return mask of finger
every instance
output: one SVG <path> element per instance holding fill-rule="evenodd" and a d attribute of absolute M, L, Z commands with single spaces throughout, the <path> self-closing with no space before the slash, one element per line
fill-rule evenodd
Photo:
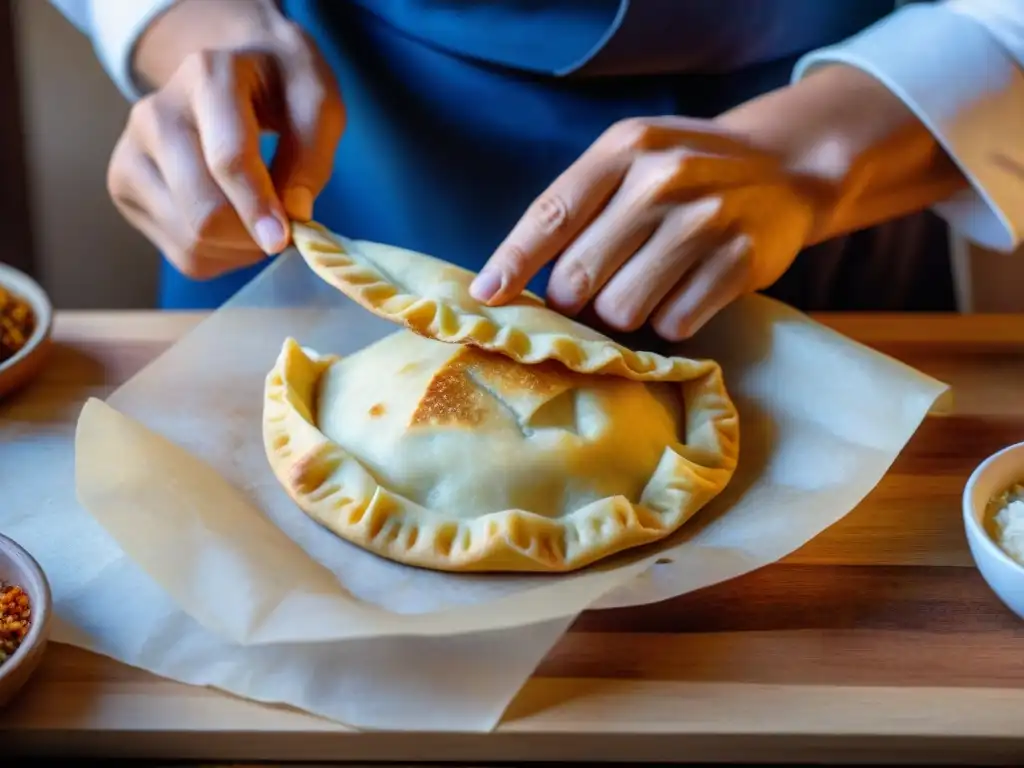
<path fill-rule="evenodd" d="M 757 157 L 711 155 L 687 150 L 643 152 L 636 156 L 628 173 L 606 208 L 562 254 L 552 272 L 548 292 L 549 301 L 553 307 L 571 316 L 596 295 L 655 229 L 651 218 L 663 216 L 673 202 L 684 202 L 706 193 L 709 188 L 719 190 L 776 172 L 774 165 Z M 718 217 L 718 211 L 709 211 L 709 216 Z"/>
<path fill-rule="evenodd" d="M 114 151 L 108 176 L 108 186 L 115 205 L 125 218 L 149 240 L 180 272 L 193 279 L 207 279 L 263 260 L 266 256 L 241 229 L 243 237 L 239 242 L 219 244 L 197 240 L 194 232 L 184 219 L 181 210 L 154 161 L 134 144 L 122 141 Z"/>
<path fill-rule="evenodd" d="M 744 235 L 738 235 L 704 260 L 679 284 L 660 308 L 655 312 L 652 323 L 659 335 L 670 341 L 679 341 L 690 337 L 727 304 L 745 292 L 749 282 L 751 247 L 749 239 Z"/>
<path fill-rule="evenodd" d="M 644 149 L 655 130 L 647 122 L 633 120 L 620 122 L 607 131 L 593 144 L 534 201 L 485 265 L 471 287 L 472 296 L 493 305 L 504 303 L 518 295 L 543 266 L 561 253 L 598 214 L 615 193 L 623 181 L 635 155 Z"/>
<path fill-rule="evenodd" d="M 197 130 L 172 106 L 153 100 L 150 114 L 139 116 L 135 123 L 141 147 L 156 168 L 162 180 L 161 187 L 163 194 L 169 195 L 173 214 L 168 212 L 164 218 L 174 218 L 178 240 L 184 247 L 191 242 L 208 241 L 222 245 L 251 249 L 258 246 L 207 167 Z"/>
<path fill-rule="evenodd" d="M 193 279 L 202 281 L 212 279 L 246 267 L 266 261 L 266 254 L 254 245 L 247 248 L 227 247 L 204 243 L 197 243 L 189 250 L 183 253 L 178 261 L 188 269 L 178 269 Z"/>
<path fill-rule="evenodd" d="M 226 246 L 194 240 L 181 218 L 169 191 L 155 186 L 146 192 L 146 203 L 142 204 L 130 199 L 122 199 L 118 207 L 127 220 L 137 229 L 185 276 L 198 280 L 207 280 L 265 260 L 266 256 L 250 239 L 247 244 Z"/>
<path fill-rule="evenodd" d="M 199 139 L 204 162 L 212 177 L 235 211 L 255 242 L 268 254 L 278 253 L 287 246 L 289 229 L 285 214 L 259 150 L 260 127 L 253 102 L 262 90 L 278 87 L 265 81 L 273 65 L 261 60 L 262 53 L 242 58 L 223 53 L 204 54 L 205 68 L 191 94 L 191 114 Z"/>
<path fill-rule="evenodd" d="M 136 142 L 123 135 L 112 153 L 107 176 L 108 191 L 115 206 L 128 222 L 139 231 L 160 251 L 172 259 L 182 250 L 174 235 L 174 227 L 168 228 L 162 225 L 173 212 L 174 208 L 162 177 L 155 164 Z"/>
<path fill-rule="evenodd" d="M 568 316 L 574 316 L 598 293 L 621 266 L 640 249 L 657 228 L 662 211 L 646 207 L 644 199 L 638 199 L 631 188 L 625 185 L 620 187 L 608 205 L 559 257 L 551 273 L 547 289 L 547 299 L 549 306 Z"/>
<path fill-rule="evenodd" d="M 335 153 L 345 127 L 345 110 L 335 79 L 308 43 L 303 40 L 290 47 L 288 54 L 283 59 L 282 83 L 285 121 L 271 167 L 271 175 L 276 189 L 280 191 L 286 213 L 294 220 L 309 221 L 313 214 L 313 201 L 330 179 L 333 169 Z"/>
<path fill-rule="evenodd" d="M 722 203 L 720 197 L 702 199 L 692 204 L 673 208 L 651 237 L 611 278 L 594 300 L 594 309 L 606 324 L 620 331 L 634 331 L 641 327 L 669 293 L 696 264 L 720 246 L 723 239 Z"/>

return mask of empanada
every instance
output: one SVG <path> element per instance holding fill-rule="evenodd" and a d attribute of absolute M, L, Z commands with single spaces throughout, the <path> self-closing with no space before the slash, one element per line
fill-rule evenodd
<path fill-rule="evenodd" d="M 316 357 L 288 338 L 267 383 L 263 437 L 274 473 L 300 507 L 320 523 L 351 542 L 396 561 L 441 570 L 568 571 L 616 552 L 661 538 L 675 530 L 727 484 L 736 463 L 737 417 L 724 392 L 718 367 L 708 366 L 702 376 L 683 382 L 640 382 L 617 376 L 574 373 L 555 361 L 526 366 L 494 352 L 441 342 L 401 330 L 346 358 Z"/>
<path fill-rule="evenodd" d="M 320 356 L 288 338 L 265 384 L 264 441 L 273 472 L 299 507 L 330 530 L 361 547 L 398 562 L 445 571 L 569 571 L 671 534 L 726 486 L 735 471 L 739 445 L 739 421 L 716 362 L 634 352 L 544 307 L 540 299 L 528 298 L 513 307 L 481 310 L 466 292 L 472 274 L 436 259 L 375 244 L 358 243 L 358 253 L 388 254 L 388 272 L 355 263 L 316 228 L 305 227 L 295 239 L 315 270 L 365 306 L 409 326 L 348 357 Z M 386 281 L 391 273 L 418 287 L 420 299 Z"/>

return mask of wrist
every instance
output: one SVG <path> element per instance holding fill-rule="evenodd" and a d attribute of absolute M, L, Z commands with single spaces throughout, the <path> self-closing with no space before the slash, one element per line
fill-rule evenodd
<path fill-rule="evenodd" d="M 163 13 L 156 17 L 138 39 L 131 58 L 131 67 L 138 82 L 148 90 L 162 87 L 189 55 L 205 50 L 256 47 L 276 38 L 281 25 L 287 23 L 275 0 L 178 0 Z"/>
<path fill-rule="evenodd" d="M 965 183 L 959 171 L 911 110 L 879 81 L 856 68 L 838 64 L 826 66 L 798 82 L 759 97 L 721 115 L 716 121 L 752 146 L 775 155 L 815 209 L 815 226 L 808 239 L 808 245 L 928 207 L 960 188 Z"/>

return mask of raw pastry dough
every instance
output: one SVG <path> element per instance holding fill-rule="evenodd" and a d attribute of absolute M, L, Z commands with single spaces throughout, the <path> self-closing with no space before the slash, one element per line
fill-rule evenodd
<path fill-rule="evenodd" d="M 374 244 L 358 243 L 359 253 L 385 253 L 405 283 L 397 288 L 362 266 L 340 266 L 339 252 L 303 235 L 300 247 L 321 276 L 340 275 L 336 284 L 357 301 L 418 331 L 400 330 L 348 357 L 320 356 L 288 338 L 265 383 L 264 442 L 274 474 L 302 510 L 340 536 L 372 552 L 406 564 L 447 571 L 570 571 L 671 534 L 726 486 L 735 471 L 739 439 L 738 419 L 716 363 L 634 352 L 546 308 L 534 296 L 504 315 L 499 308 L 482 312 L 466 291 L 471 274 L 435 259 Z M 415 283 L 431 298 L 415 298 L 405 286 Z"/>
<path fill-rule="evenodd" d="M 693 375 L 696 363 L 686 359 L 630 350 L 592 329 L 546 308 L 543 301 L 528 291 L 512 303 L 492 308 L 473 299 L 468 290 L 475 273 L 460 267 L 423 254 L 378 243 L 345 239 L 316 223 L 304 224 L 292 224 L 294 246 L 318 276 L 376 315 L 400 323 L 419 334 L 447 342 L 467 344 L 502 353 L 522 363 L 535 363 L 554 358 L 578 372 L 615 374 L 639 380 L 685 379 Z"/>

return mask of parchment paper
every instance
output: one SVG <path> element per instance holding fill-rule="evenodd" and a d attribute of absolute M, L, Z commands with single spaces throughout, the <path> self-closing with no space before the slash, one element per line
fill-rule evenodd
<path fill-rule="evenodd" d="M 722 313 L 682 353 L 719 359 L 741 414 L 741 466 L 727 490 L 671 540 L 580 573 L 556 577 L 442 575 L 386 562 L 336 538 L 299 512 L 269 472 L 260 437 L 263 382 L 287 334 L 318 351 L 349 354 L 395 329 L 324 285 L 292 252 L 106 401 L 93 400 L 83 409 L 76 436 L 76 482 L 82 509 L 48 509 L 59 521 L 63 551 L 47 544 L 43 560 L 55 584 L 61 638 L 184 682 L 212 685 L 257 700 L 282 702 L 362 728 L 486 730 L 494 727 L 511 698 L 581 610 L 662 600 L 748 572 L 790 553 L 847 513 L 880 479 L 946 387 L 895 361 L 868 350 L 767 299 L 751 296 Z M 14 515 L 18 536 L 29 544 L 57 522 Z M 112 625 L 98 619 L 114 604 L 126 620 Z"/>

